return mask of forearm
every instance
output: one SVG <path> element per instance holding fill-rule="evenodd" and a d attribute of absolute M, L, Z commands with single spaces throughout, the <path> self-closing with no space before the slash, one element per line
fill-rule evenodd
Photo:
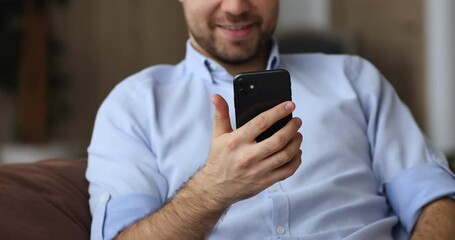
<path fill-rule="evenodd" d="M 423 208 L 419 217 L 415 225 L 411 238 L 413 240 L 430 240 L 435 239 L 439 240 L 450 239 L 455 239 L 455 200 L 448 198 L 442 198 L 430 203 Z"/>
<path fill-rule="evenodd" d="M 204 239 L 211 231 L 225 211 L 229 205 L 217 200 L 216 195 L 204 188 L 205 183 L 201 182 L 199 177 L 202 173 L 199 172 L 199 176 L 197 173 L 172 199 L 159 210 L 134 224 L 120 233 L 116 239 L 133 239 L 137 240 L 144 239 Z"/>

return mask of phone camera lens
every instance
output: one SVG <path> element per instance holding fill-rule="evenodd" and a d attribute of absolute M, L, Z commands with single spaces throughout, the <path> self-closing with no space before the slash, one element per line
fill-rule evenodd
<path fill-rule="evenodd" d="M 252 83 L 249 87 L 252 91 L 255 87 Z"/>

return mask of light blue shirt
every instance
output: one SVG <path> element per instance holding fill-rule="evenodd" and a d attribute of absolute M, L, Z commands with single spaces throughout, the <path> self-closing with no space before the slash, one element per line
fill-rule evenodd
<path fill-rule="evenodd" d="M 291 74 L 293 99 L 297 106 L 293 114 L 306 122 L 301 130 L 304 135 L 302 164 L 294 175 L 251 198 L 234 204 L 216 226 L 209 239 L 406 239 L 413 227 L 422 206 L 437 198 L 455 194 L 454 175 L 448 170 L 446 158 L 428 143 L 413 119 L 408 109 L 399 99 L 390 85 L 369 62 L 355 56 L 336 56 L 317 54 L 279 55 L 275 45 L 269 59 L 268 68 L 286 68 Z M 99 109 L 90 146 L 87 176 L 90 183 L 90 205 L 93 218 L 91 239 L 111 239 L 121 230 L 157 210 L 199 169 L 206 163 L 213 125 L 213 107 L 209 99 L 212 94 L 218 93 L 226 99 L 230 108 L 231 122 L 235 127 L 232 78 L 223 67 L 198 53 L 187 43 L 186 59 L 177 65 L 160 65 L 149 68 L 125 80 L 116 86 Z"/>

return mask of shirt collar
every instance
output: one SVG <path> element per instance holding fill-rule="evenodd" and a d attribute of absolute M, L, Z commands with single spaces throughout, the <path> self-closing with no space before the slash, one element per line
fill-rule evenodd
<path fill-rule="evenodd" d="M 268 61 L 267 66 L 267 70 L 271 70 L 275 69 L 279 66 L 280 62 L 279 54 L 279 50 L 277 42 L 275 39 L 273 39 L 271 52 Z"/>
<path fill-rule="evenodd" d="M 186 49 L 185 64 L 188 70 L 192 72 L 196 75 L 205 79 L 213 81 L 225 81 L 232 82 L 233 76 L 229 74 L 223 66 L 219 64 L 215 61 L 205 56 L 200 53 L 194 48 L 189 39 L 186 44 Z M 271 52 L 267 64 L 267 70 L 275 69 L 279 64 L 279 49 L 274 38 Z"/>

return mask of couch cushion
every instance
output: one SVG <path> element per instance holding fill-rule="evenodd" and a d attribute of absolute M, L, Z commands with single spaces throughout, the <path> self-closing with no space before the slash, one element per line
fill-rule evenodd
<path fill-rule="evenodd" d="M 74 239 L 89 239 L 91 218 L 88 203 L 88 184 L 85 178 L 85 172 L 87 164 L 86 159 L 72 160 L 55 159 L 29 164 L 20 164 L 0 165 L 0 239 L 63 239 L 67 240 Z"/>

